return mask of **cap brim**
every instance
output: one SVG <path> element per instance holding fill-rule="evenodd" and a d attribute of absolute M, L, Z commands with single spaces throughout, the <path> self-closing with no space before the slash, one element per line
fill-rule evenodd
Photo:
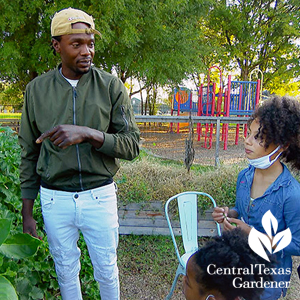
<path fill-rule="evenodd" d="M 71 30 L 61 32 L 51 36 L 58 36 L 74 34 L 86 33 L 87 34 L 95 34 L 101 37 L 102 37 L 101 33 L 98 30 L 90 28 L 82 29 L 75 29 L 74 28 L 70 29 Z"/>

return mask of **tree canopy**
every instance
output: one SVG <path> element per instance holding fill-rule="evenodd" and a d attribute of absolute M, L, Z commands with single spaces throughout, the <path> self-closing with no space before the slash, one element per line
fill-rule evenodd
<path fill-rule="evenodd" d="M 237 1 L 228 1 L 231 5 L 225 6 L 223 1 L 216 1 L 208 17 L 204 22 L 204 29 L 206 37 L 210 44 L 218 45 L 214 52 L 216 61 L 228 68 L 239 68 L 241 71 L 241 80 L 248 80 L 250 72 L 258 67 L 264 74 L 264 81 L 267 87 L 271 87 L 273 82 L 277 81 L 277 84 L 286 84 L 292 79 L 299 76 L 300 66 L 299 56 L 300 52 L 299 46 L 297 42 L 300 36 L 299 24 L 300 20 L 300 3 L 296 0 L 241 0 Z"/>
<path fill-rule="evenodd" d="M 216 63 L 225 70 L 241 69 L 241 79 L 247 80 L 251 71 L 258 67 L 264 74 L 265 87 L 271 89 L 287 83 L 291 87 L 291 80 L 299 76 L 299 37 L 300 5 L 297 0 L 237 0 L 233 1 L 217 0 L 104 0 L 100 2 L 89 0 L 35 0 L 30 2 L 19 0 L 0 0 L 0 27 L 2 38 L 0 44 L 0 81 L 13 85 L 13 89 L 4 89 L 11 96 L 20 97 L 20 91 L 24 91 L 26 84 L 36 76 L 53 68 L 57 65 L 59 58 L 54 56 L 51 50 L 50 21 L 56 11 L 68 7 L 79 8 L 94 16 L 97 29 L 102 32 L 102 39 L 96 38 L 96 51 L 94 64 L 108 71 L 114 70 L 123 82 L 132 77 L 138 79 L 144 88 L 171 85 L 176 85 L 189 76 L 205 72 Z M 226 2 L 231 4 L 226 6 Z"/>
<path fill-rule="evenodd" d="M 172 82 L 179 83 L 193 67 L 191 62 L 196 50 L 193 43 L 197 36 L 196 27 L 200 17 L 208 10 L 208 0 L 104 0 L 100 2 L 87 0 L 83 1 L 68 1 L 36 0 L 31 2 L 16 0 L 0 0 L 0 10 L 6 12 L 0 16 L 2 39 L 0 46 L 0 79 L 9 81 L 22 83 L 23 87 L 36 76 L 54 67 L 58 61 L 52 54 L 49 45 L 51 40 L 50 31 L 50 21 L 54 12 L 66 7 L 81 8 L 94 16 L 96 27 L 101 31 L 103 39 L 96 41 L 96 53 L 94 61 L 96 65 L 101 66 L 107 71 L 115 70 L 124 83 L 131 76 L 142 79 L 146 82 L 155 83 L 163 85 Z"/>

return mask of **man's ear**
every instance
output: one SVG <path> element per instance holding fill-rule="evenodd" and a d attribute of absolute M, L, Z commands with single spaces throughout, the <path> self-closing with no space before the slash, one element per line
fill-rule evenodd
<path fill-rule="evenodd" d="M 60 42 L 55 39 L 52 39 L 52 45 L 54 49 L 56 52 L 56 53 L 60 53 Z"/>

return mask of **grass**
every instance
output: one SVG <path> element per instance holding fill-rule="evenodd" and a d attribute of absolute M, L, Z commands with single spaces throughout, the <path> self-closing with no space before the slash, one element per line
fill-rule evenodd
<path fill-rule="evenodd" d="M 0 113 L 0 119 L 21 119 L 21 113 Z"/>
<path fill-rule="evenodd" d="M 171 287 L 174 278 L 178 263 L 171 237 L 167 236 L 144 236 L 129 235 L 120 237 L 118 252 L 118 263 L 120 272 L 121 294 L 123 300 L 158 299 L 165 299 Z M 300 299 L 300 294 L 299 279 L 296 273 L 296 268 L 300 262 L 300 257 L 293 257 L 294 265 L 291 284 L 286 297 L 281 299 L 288 300 Z M 172 300 L 181 300 L 185 299 L 182 293 L 182 276 L 180 276 Z M 202 238 L 198 240 L 200 245 L 209 238 Z M 182 246 L 180 242 L 180 238 L 176 237 L 180 249 L 182 252 Z"/>
<path fill-rule="evenodd" d="M 174 270 L 176 270 L 178 263 L 177 259 L 175 255 L 174 247 L 171 236 L 152 235 L 151 236 L 123 235 L 120 239 L 118 251 L 118 260 L 124 269 L 123 274 L 147 274 L 151 272 L 154 274 L 158 274 L 159 277 L 167 279 L 168 281 L 172 281 L 174 277 Z M 184 253 L 181 237 L 176 237 L 176 241 L 179 248 L 180 254 Z M 208 238 L 199 238 L 199 244 L 201 245 Z M 129 257 L 128 253 L 132 254 Z"/>
<path fill-rule="evenodd" d="M 174 279 L 175 273 L 178 265 L 178 261 L 176 257 L 172 240 L 170 236 L 144 236 L 129 235 L 120 237 L 118 252 L 118 263 L 120 272 L 121 292 L 121 298 L 125 300 L 152 299 L 164 299 L 168 293 Z M 181 276 L 174 294 L 173 300 L 178 299 L 175 297 L 183 297 L 181 292 L 182 284 L 181 282 L 182 276 Z M 176 237 L 177 243 L 182 254 L 183 249 L 180 237 Z M 199 242 L 200 244 L 206 239 L 202 238 Z"/>
<path fill-rule="evenodd" d="M 119 187 L 119 193 L 118 191 L 119 200 L 126 204 L 129 203 L 135 203 L 151 201 L 160 201 L 164 202 L 170 197 L 183 191 L 194 190 L 202 191 L 211 194 L 216 200 L 218 205 L 234 205 L 235 199 L 236 179 L 239 171 L 245 167 L 244 165 L 223 166 L 220 168 L 211 167 L 207 166 L 193 165 L 189 173 L 182 162 L 167 160 L 154 157 L 142 151 L 140 156 L 132 162 L 122 161 L 120 170 L 114 178 Z M 205 209 L 209 206 L 204 201 L 202 209 Z"/>
<path fill-rule="evenodd" d="M 120 239 L 118 253 L 118 261 L 122 266 L 124 275 L 133 274 L 147 274 L 151 273 L 156 274 L 161 278 L 165 278 L 169 281 L 173 279 L 173 270 L 177 268 L 177 263 L 174 259 L 174 248 L 171 237 L 159 236 L 142 236 L 130 235 L 128 236 L 120 236 Z M 129 257 L 128 253 L 132 254 Z"/>

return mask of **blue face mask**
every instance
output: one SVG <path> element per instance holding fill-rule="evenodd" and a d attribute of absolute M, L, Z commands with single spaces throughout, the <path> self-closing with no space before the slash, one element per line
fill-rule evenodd
<path fill-rule="evenodd" d="M 282 153 L 281 151 L 272 161 L 270 157 L 277 152 L 280 148 L 280 146 L 279 145 L 276 149 L 269 154 L 265 156 L 255 159 L 248 159 L 249 163 L 254 167 L 260 169 L 266 169 L 270 167 L 279 157 Z"/>

